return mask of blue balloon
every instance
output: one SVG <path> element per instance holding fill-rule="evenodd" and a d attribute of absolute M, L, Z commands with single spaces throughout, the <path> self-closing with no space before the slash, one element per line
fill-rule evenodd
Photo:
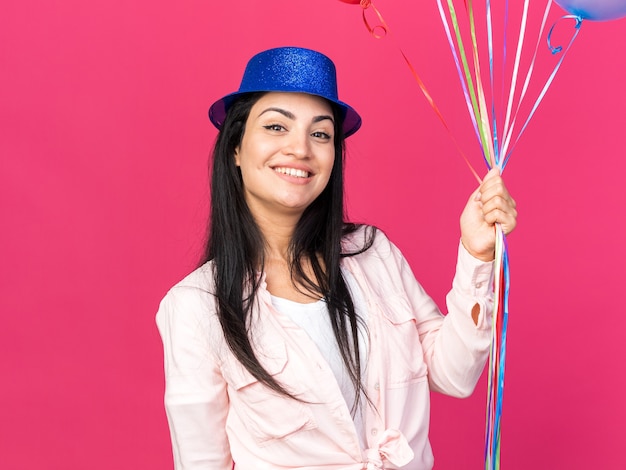
<path fill-rule="evenodd" d="M 584 19 L 599 21 L 614 20 L 626 16 L 626 0 L 555 0 L 557 4 L 570 13 L 574 15 L 579 16 Z"/>

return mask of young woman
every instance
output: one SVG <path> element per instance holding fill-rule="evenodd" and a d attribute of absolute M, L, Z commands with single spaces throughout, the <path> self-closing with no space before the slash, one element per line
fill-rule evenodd
<path fill-rule="evenodd" d="M 335 67 L 325 55 L 303 48 L 279 48 L 261 52 L 249 61 L 239 91 L 219 100 L 210 108 L 210 118 L 220 131 L 213 154 L 210 233 L 203 264 L 168 292 L 156 316 L 165 349 L 166 403 L 176 470 L 243 469 L 431 469 L 434 462 L 428 439 L 430 389 L 460 397 L 471 395 L 488 355 L 492 307 L 492 264 L 495 241 L 494 223 L 500 223 L 506 234 L 516 226 L 516 206 L 497 171 L 491 171 L 470 198 L 461 217 L 461 235 L 456 274 L 447 300 L 448 314 L 444 317 L 430 297 L 424 292 L 399 250 L 376 228 L 346 223 L 343 211 L 343 139 L 358 130 L 362 121 L 353 108 L 337 99 Z"/>

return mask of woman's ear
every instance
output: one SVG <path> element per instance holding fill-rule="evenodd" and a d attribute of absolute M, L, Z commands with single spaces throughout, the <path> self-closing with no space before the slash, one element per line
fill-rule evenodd
<path fill-rule="evenodd" d="M 235 149 L 234 153 L 234 157 L 236 166 L 240 167 L 239 151 L 239 147 L 238 145 Z"/>

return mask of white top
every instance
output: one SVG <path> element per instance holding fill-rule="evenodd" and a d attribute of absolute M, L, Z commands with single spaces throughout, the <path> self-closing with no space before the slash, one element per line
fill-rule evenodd
<path fill-rule="evenodd" d="M 340 354 L 338 345 L 334 335 L 326 304 L 324 298 L 312 303 L 301 303 L 271 295 L 272 306 L 280 313 L 289 317 L 292 321 L 306 332 L 315 344 L 333 372 L 349 409 L 352 410 L 355 400 L 355 390 Z M 368 337 L 364 326 L 367 322 L 367 310 L 363 296 L 352 274 L 343 269 L 342 273 L 350 291 L 355 307 L 355 311 L 362 321 L 359 325 L 359 347 L 362 372 L 364 377 L 367 363 Z M 355 426 L 361 445 L 365 448 L 366 439 L 363 418 L 363 408 L 366 397 L 362 396 L 359 405 L 353 416 Z"/>

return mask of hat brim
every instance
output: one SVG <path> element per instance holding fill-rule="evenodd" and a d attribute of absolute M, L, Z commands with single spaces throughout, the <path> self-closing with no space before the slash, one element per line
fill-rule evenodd
<path fill-rule="evenodd" d="M 273 90 L 264 90 L 252 91 L 248 90 L 244 92 L 235 92 L 230 94 L 215 102 L 209 109 L 209 118 L 218 130 L 222 129 L 228 110 L 234 101 L 238 98 L 245 95 L 257 92 L 270 92 Z M 362 120 L 360 116 L 352 107 L 341 101 L 337 100 L 331 100 L 324 96 L 307 93 L 315 96 L 319 96 L 337 105 L 342 111 L 344 137 L 348 137 L 358 131 L 362 124 Z M 275 90 L 278 92 L 284 92 L 287 90 Z M 293 92 L 302 92 L 298 90 Z"/>

